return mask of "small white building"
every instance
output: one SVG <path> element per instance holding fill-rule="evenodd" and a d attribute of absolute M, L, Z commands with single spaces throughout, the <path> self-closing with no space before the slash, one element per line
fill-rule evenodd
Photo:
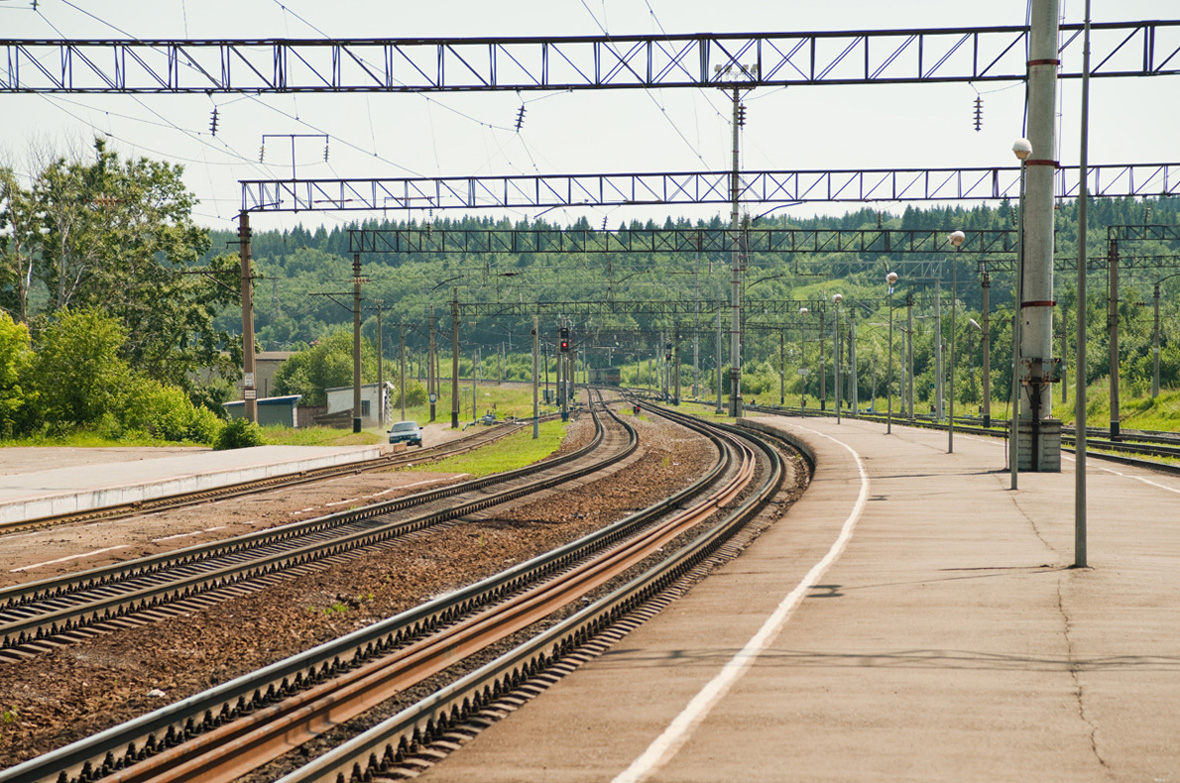
<path fill-rule="evenodd" d="M 392 383 L 386 382 L 380 385 L 375 383 L 361 385 L 361 410 L 360 414 L 362 427 L 385 427 L 389 420 L 390 402 L 394 388 Z M 327 404 L 327 416 L 353 410 L 354 389 L 352 385 L 344 387 L 326 388 Z"/>

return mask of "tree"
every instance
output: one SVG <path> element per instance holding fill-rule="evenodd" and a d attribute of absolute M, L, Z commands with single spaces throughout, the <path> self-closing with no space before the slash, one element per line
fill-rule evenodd
<path fill-rule="evenodd" d="M 308 350 L 295 354 L 280 366 L 275 376 L 275 393 L 279 395 L 302 394 L 302 404 L 315 406 L 326 404 L 326 389 L 353 385 L 353 336 L 350 331 L 340 330 L 332 333 Z M 376 350 L 370 342 L 362 339 L 361 349 L 362 359 L 362 381 L 376 379 Z"/>
<path fill-rule="evenodd" d="M 236 262 L 231 256 L 218 256 L 210 261 L 209 278 L 190 276 L 187 268 L 209 249 L 208 231 L 192 224 L 191 211 L 196 198 L 183 187 L 181 167 L 141 158 L 122 162 L 100 139 L 94 142 L 94 163 L 70 162 L 61 157 L 48 165 L 35 182 L 31 197 L 41 219 L 40 254 L 43 261 L 33 276 L 47 287 L 50 311 L 99 307 L 119 320 L 128 337 L 119 354 L 135 368 L 171 385 L 191 386 L 191 371 L 215 362 L 229 336 L 213 329 L 214 314 L 237 297 Z"/>
<path fill-rule="evenodd" d="M 39 395 L 39 412 L 43 421 L 54 424 L 94 425 L 100 422 L 104 415 L 117 413 L 121 391 L 131 376 L 130 367 L 118 354 L 127 336 L 126 330 L 115 320 L 105 316 L 95 309 L 75 311 L 64 311 L 58 320 L 46 328 L 36 352 L 32 373 L 33 386 Z"/>
<path fill-rule="evenodd" d="M 0 279 L 0 306 L 9 311 L 17 321 L 28 322 L 28 298 L 31 285 L 34 259 L 39 235 L 37 214 L 31 194 L 20 187 L 15 175 L 10 169 L 0 168 Z"/>
<path fill-rule="evenodd" d="M 0 313 L 0 436 L 9 437 L 24 429 L 29 419 L 32 405 L 36 398 L 28 385 L 28 370 L 33 358 L 28 328 L 24 323 L 16 323 L 7 313 Z"/>

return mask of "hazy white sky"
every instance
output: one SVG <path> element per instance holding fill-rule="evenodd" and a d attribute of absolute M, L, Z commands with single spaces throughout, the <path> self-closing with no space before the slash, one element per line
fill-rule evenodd
<path fill-rule="evenodd" d="M 291 169 L 290 143 L 268 142 L 265 164 L 257 163 L 263 134 L 324 133 L 331 135 L 329 162 L 319 141 L 299 141 L 295 159 L 300 177 L 355 177 L 720 170 L 730 166 L 729 100 L 717 90 L 595 91 L 521 94 L 183 96 L 1 95 L 0 154 L 22 173 L 31 173 L 30 148 L 85 148 L 96 133 L 108 134 L 118 151 L 183 163 L 187 185 L 200 197 L 197 220 L 214 228 L 231 228 L 240 202 L 239 179 L 289 177 Z M 725 3 L 696 0 L 475 0 L 316 2 L 305 0 L 69 0 L 0 0 L 0 37 L 11 39 L 105 38 L 187 38 L 541 36 L 714 32 L 772 32 L 1021 25 L 1026 21 L 1028 0 L 731 0 Z M 837 86 L 766 88 L 750 95 L 741 164 L 748 169 L 977 166 L 1012 165 L 1011 142 L 1021 135 L 1023 88 L 1018 84 L 979 84 L 984 99 L 982 131 L 973 130 L 975 87 L 968 84 L 853 87 Z M 1093 80 L 1091 163 L 1173 162 L 1179 160 L 1180 77 Z M 1092 0 L 1095 22 L 1177 18 L 1178 0 Z M 596 225 L 676 212 L 696 217 L 728 212 L 710 205 L 698 208 L 553 210 L 545 218 L 565 224 L 584 214 Z M 1071 81 L 1060 86 L 1060 161 L 1077 164 L 1080 85 Z M 256 228 L 333 225 L 367 216 L 357 212 L 258 216 Z M 854 205 L 802 205 L 786 214 L 842 213 Z M 1060 0 L 1064 22 L 1081 22 L 1083 0 Z M 219 107 L 219 133 L 211 137 L 208 124 L 214 104 Z M 528 110 L 521 133 L 512 129 L 522 101 Z"/>

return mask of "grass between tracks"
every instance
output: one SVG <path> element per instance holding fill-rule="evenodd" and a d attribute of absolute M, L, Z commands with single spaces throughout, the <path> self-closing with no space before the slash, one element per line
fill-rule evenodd
<path fill-rule="evenodd" d="M 455 473 L 464 473 L 477 477 L 514 469 L 536 462 L 550 455 L 559 448 L 566 434 L 568 422 L 550 421 L 539 424 L 539 438 L 533 439 L 531 426 L 526 426 L 519 432 L 469 453 L 448 458 L 439 462 L 415 466 L 408 470 Z"/>

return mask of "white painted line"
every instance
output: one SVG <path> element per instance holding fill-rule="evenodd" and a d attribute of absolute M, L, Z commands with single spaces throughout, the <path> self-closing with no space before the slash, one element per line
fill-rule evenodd
<path fill-rule="evenodd" d="M 431 479 L 403 485 L 392 487 L 369 496 L 370 497 L 379 497 L 389 493 L 419 486 L 450 481 L 463 478 L 471 474 L 461 473 L 463 474 L 453 474 L 445 478 Z"/>
<path fill-rule="evenodd" d="M 107 552 L 127 548 L 131 545 L 119 545 L 105 548 L 81 554 L 73 555 L 65 557 L 30 565 L 14 569 L 11 569 L 10 573 L 22 572 L 45 566 L 88 557 Z"/>
<path fill-rule="evenodd" d="M 694 731 L 758 657 L 777 637 L 809 589 L 843 553 L 867 503 L 869 480 L 861 458 L 850 446 L 830 436 L 808 428 L 799 427 L 831 440 L 849 451 L 856 462 L 860 478 L 859 495 L 837 538 L 825 556 L 812 567 L 798 584 L 787 594 L 753 637 L 691 701 L 656 740 L 625 770 L 613 779 L 612 783 L 639 783 L 648 778 L 675 755 L 688 741 Z"/>
<path fill-rule="evenodd" d="M 159 543 L 175 539 L 194 536 L 199 534 L 202 531 L 195 531 L 191 532 L 181 533 L 159 538 L 151 539 L 151 543 Z"/>
<path fill-rule="evenodd" d="M 1129 475 L 1110 468 L 1103 467 L 1102 470 L 1120 477 L 1129 478 L 1166 491 L 1171 493 L 1180 494 L 1180 489 L 1169 487 L 1143 477 Z"/>
<path fill-rule="evenodd" d="M 358 502 L 361 498 L 351 498 L 340 501 L 327 503 L 323 504 L 328 507 L 343 505 Z"/>

